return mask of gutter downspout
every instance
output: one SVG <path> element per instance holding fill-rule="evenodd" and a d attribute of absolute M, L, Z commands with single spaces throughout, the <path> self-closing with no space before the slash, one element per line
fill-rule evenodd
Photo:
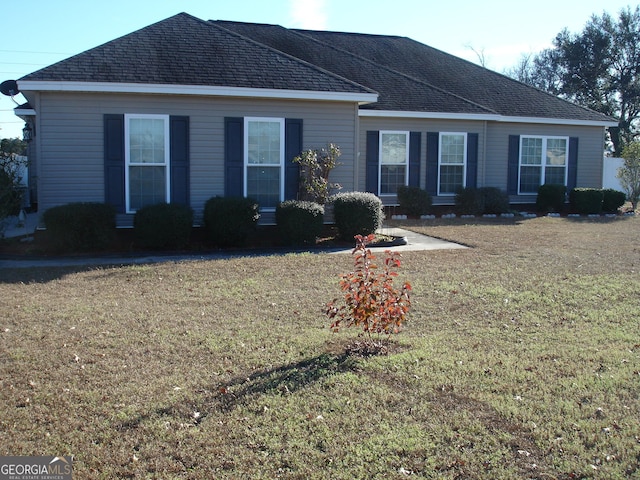
<path fill-rule="evenodd" d="M 361 156 L 360 151 L 359 136 L 360 138 L 359 105 L 354 103 L 354 117 L 355 121 L 354 128 L 354 141 L 353 184 L 353 191 L 359 191 L 359 181 L 360 159 Z"/>
<path fill-rule="evenodd" d="M 488 122 L 486 119 L 483 123 L 483 140 L 482 157 L 483 155 L 481 173 L 482 177 L 482 181 L 481 186 L 486 186 L 486 179 L 487 157 L 487 138 Z"/>

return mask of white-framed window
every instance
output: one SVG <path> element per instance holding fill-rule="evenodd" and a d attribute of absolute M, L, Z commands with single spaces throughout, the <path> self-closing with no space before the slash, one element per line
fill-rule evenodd
<path fill-rule="evenodd" d="M 133 213 L 145 206 L 170 201 L 170 176 L 169 161 L 170 157 L 169 138 L 169 115 L 125 114 L 125 190 L 126 212 Z"/>
<path fill-rule="evenodd" d="M 245 167 L 246 171 L 244 189 L 245 196 L 252 198 L 263 208 L 274 209 L 284 198 L 284 167 L 285 145 L 285 118 L 274 118 L 244 117 L 244 137 Z"/>
<path fill-rule="evenodd" d="M 455 195 L 459 189 L 464 188 L 466 184 L 467 146 L 467 134 L 455 132 L 440 132 L 439 138 L 438 159 L 438 195 Z"/>
<path fill-rule="evenodd" d="M 546 184 L 567 184 L 569 138 L 552 136 L 520 136 L 519 178 L 519 194 L 536 194 L 540 186 Z"/>
<path fill-rule="evenodd" d="M 396 195 L 398 187 L 407 185 L 409 172 L 408 164 L 409 160 L 409 131 L 381 131 L 379 139 L 379 190 L 380 195 Z"/>

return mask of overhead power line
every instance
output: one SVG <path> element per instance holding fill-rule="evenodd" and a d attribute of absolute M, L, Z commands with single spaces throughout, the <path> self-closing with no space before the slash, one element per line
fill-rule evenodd
<path fill-rule="evenodd" d="M 37 54 L 56 55 L 72 55 L 72 53 L 58 52 L 51 52 L 33 51 L 11 50 L 0 49 L 0 52 L 7 53 L 11 53 L 32 54 Z"/>
<path fill-rule="evenodd" d="M 33 63 L 15 62 L 0 62 L 0 64 L 5 65 L 28 65 L 32 66 L 45 65 L 42 63 Z"/>

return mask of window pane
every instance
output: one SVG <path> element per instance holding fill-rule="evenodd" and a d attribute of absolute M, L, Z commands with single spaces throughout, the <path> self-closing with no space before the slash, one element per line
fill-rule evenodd
<path fill-rule="evenodd" d="M 566 139 L 548 139 L 547 141 L 546 164 L 556 166 L 564 166 L 566 162 L 567 144 Z"/>
<path fill-rule="evenodd" d="M 440 194 L 455 194 L 458 190 L 464 186 L 463 180 L 464 170 L 464 166 L 454 165 L 442 165 L 440 168 Z"/>
<path fill-rule="evenodd" d="M 565 185 L 565 167 L 547 167 L 545 171 L 545 182 L 543 183 L 550 184 L 554 184 Z"/>
<path fill-rule="evenodd" d="M 165 121 L 162 119 L 131 118 L 129 122 L 129 131 L 130 163 L 165 163 Z"/>
<path fill-rule="evenodd" d="M 382 133 L 381 138 L 381 164 L 406 164 L 407 160 L 407 136 L 403 133 Z"/>
<path fill-rule="evenodd" d="M 399 186 L 404 186 L 406 177 L 406 165 L 382 165 L 381 168 L 380 194 L 396 194 Z"/>
<path fill-rule="evenodd" d="M 441 135 L 441 145 L 440 160 L 441 164 L 451 164 L 464 165 L 464 158 L 465 136 L 461 134 L 459 135 Z"/>
<path fill-rule="evenodd" d="M 542 161 L 542 148 L 543 138 L 526 138 L 526 137 L 522 139 L 521 165 L 541 165 Z"/>
<path fill-rule="evenodd" d="M 520 193 L 537 193 L 538 189 L 541 184 L 541 176 L 542 168 L 535 166 L 522 166 L 520 170 Z"/>
<path fill-rule="evenodd" d="M 129 188 L 130 210 L 135 211 L 145 206 L 159 203 L 166 202 L 166 168 L 162 166 L 131 166 L 129 169 Z"/>
<path fill-rule="evenodd" d="M 248 164 L 279 165 L 281 160 L 280 130 L 281 126 L 280 122 L 260 121 L 250 121 L 248 124 Z"/>
<path fill-rule="evenodd" d="M 247 167 L 247 196 L 256 200 L 261 208 L 268 207 L 276 207 L 280 200 L 280 167 L 267 167 L 263 166 L 255 167 Z"/>

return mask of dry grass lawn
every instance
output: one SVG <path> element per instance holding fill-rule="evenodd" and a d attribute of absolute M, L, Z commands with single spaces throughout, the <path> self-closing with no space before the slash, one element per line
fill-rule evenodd
<path fill-rule="evenodd" d="M 353 266 L 349 255 L 299 254 L 105 268 L 0 270 L 0 455 L 74 455 L 74 478 L 303 479 L 440 478 L 449 479 L 613 479 L 640 478 L 640 217 L 586 220 L 547 217 L 523 220 L 444 220 L 402 223 L 403 227 L 469 245 L 467 250 L 404 253 L 401 277 L 414 285 L 410 320 L 387 357 L 354 358 L 343 355 L 344 345 L 358 334 L 354 330 L 332 335 L 321 309 L 338 294 L 338 276 Z"/>

